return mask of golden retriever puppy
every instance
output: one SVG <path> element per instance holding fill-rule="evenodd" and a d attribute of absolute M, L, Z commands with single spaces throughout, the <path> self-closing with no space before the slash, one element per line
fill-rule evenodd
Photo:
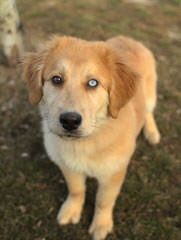
<path fill-rule="evenodd" d="M 41 114 L 45 148 L 51 160 L 59 166 L 64 176 L 68 186 L 69 194 L 58 214 L 58 221 L 60 225 L 71 223 L 75 224 L 79 222 L 85 197 L 85 181 L 88 176 L 96 178 L 99 184 L 96 200 L 95 213 L 89 231 L 93 236 L 94 240 L 104 239 L 113 228 L 112 212 L 115 202 L 125 177 L 129 161 L 135 149 L 136 138 L 144 126 L 144 135 L 151 144 L 159 143 L 160 137 L 153 115 L 153 111 L 156 104 L 156 79 L 155 62 L 152 53 L 138 42 L 123 36 L 119 36 L 103 42 L 90 42 L 71 37 L 55 37 L 35 53 L 30 53 L 25 61 L 24 76 L 28 84 L 30 102 L 34 104 L 39 103 Z"/>

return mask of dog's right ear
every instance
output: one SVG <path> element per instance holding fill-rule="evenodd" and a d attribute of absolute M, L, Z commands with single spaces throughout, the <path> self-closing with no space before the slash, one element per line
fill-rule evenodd
<path fill-rule="evenodd" d="M 39 51 L 35 53 L 31 53 L 27 54 L 23 63 L 24 68 L 23 77 L 27 84 L 29 91 L 29 101 L 33 104 L 38 104 L 41 99 L 43 95 L 43 89 L 42 91 L 43 83 L 43 77 L 42 79 L 43 71 L 43 67 L 47 58 L 51 52 L 53 52 L 54 49 L 61 48 L 64 46 L 67 41 L 67 37 L 53 36 L 52 36 L 49 41 L 44 44 L 40 47 Z"/>
<path fill-rule="evenodd" d="M 43 68 L 46 61 L 46 60 L 51 52 L 53 53 L 58 48 L 62 48 L 66 45 L 68 41 L 67 41 L 69 38 L 70 42 L 72 38 L 57 36 L 52 36 L 52 38 L 48 42 L 41 46 L 38 52 L 34 53 L 30 53 L 26 56 L 24 61 L 23 62 L 24 69 L 23 76 L 27 84 L 29 91 L 29 99 L 32 104 L 38 104 L 41 99 L 43 95 L 43 89 L 42 91 L 43 83 L 43 76 L 42 78 L 43 72 Z"/>
<path fill-rule="evenodd" d="M 24 67 L 23 77 L 27 84 L 29 92 L 29 101 L 33 104 L 38 104 L 41 99 L 43 94 L 42 93 L 42 83 L 43 85 L 42 78 L 42 73 L 43 63 L 44 59 L 43 59 L 41 54 L 39 53 L 29 53 L 26 57 L 23 63 Z"/>

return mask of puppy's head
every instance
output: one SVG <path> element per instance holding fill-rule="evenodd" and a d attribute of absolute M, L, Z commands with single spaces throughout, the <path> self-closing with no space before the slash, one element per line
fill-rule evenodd
<path fill-rule="evenodd" d="M 105 124 L 109 117 L 116 118 L 120 110 L 131 98 L 134 94 L 138 80 L 137 74 L 128 66 L 121 59 L 105 42 L 89 42 L 74 38 L 64 37 L 56 37 L 36 53 L 30 53 L 25 61 L 24 75 L 29 91 L 29 99 L 31 103 L 35 104 L 40 102 L 40 108 L 44 122 L 50 131 L 62 137 L 85 137 L 90 135 L 99 130 L 102 124 Z"/>

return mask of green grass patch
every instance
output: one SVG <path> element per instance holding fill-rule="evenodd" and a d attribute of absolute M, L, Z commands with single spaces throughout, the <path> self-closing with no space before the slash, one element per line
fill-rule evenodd
<path fill-rule="evenodd" d="M 156 1 L 159 3 L 150 6 L 135 4 L 126 4 L 121 0 L 101 1 L 84 0 L 78 1 L 69 0 L 55 1 L 39 1 L 35 0 L 29 1 L 17 0 L 20 17 L 25 27 L 25 38 L 27 49 L 31 51 L 36 45 L 38 41 L 43 42 L 53 33 L 64 35 L 71 35 L 91 40 L 103 40 L 121 34 L 136 38 L 152 50 L 157 59 L 158 85 L 159 97 L 155 115 L 161 134 L 161 143 L 157 146 L 150 146 L 145 140 L 142 133 L 138 138 L 136 151 L 130 163 L 126 179 L 114 209 L 114 232 L 106 239 L 115 240 L 180 240 L 181 232 L 181 205 L 180 198 L 181 172 L 180 161 L 181 157 L 180 150 L 181 143 L 180 138 L 181 133 L 180 108 L 180 43 L 169 38 L 167 34 L 172 26 L 180 29 L 180 16 L 181 8 L 179 0 Z M 80 224 L 59 227 L 56 220 L 57 213 L 67 194 L 67 188 L 59 169 L 48 159 L 43 146 L 40 125 L 40 119 L 37 106 L 31 106 L 28 102 L 27 92 L 21 78 L 21 73 L 15 69 L 4 68 L 0 75 L 3 80 L 0 89 L 0 239 L 5 240 L 86 240 L 91 239 L 87 231 L 92 218 L 95 199 L 96 184 L 93 179 L 88 180 L 87 197 Z M 15 85 L 9 84 L 13 80 Z"/>

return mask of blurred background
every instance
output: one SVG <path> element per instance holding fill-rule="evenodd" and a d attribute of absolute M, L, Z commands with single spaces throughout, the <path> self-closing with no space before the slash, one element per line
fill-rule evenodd
<path fill-rule="evenodd" d="M 16 63 L 17 59 L 27 51 L 32 51 L 45 41 L 49 39 L 52 34 L 69 35 L 91 40 L 103 40 L 121 34 L 132 37 L 140 41 L 153 51 L 157 62 L 158 82 L 158 105 L 155 112 L 156 119 L 162 136 L 161 143 L 154 147 L 148 145 L 141 135 L 137 142 L 137 149 L 131 161 L 126 179 L 114 210 L 114 232 L 106 239 L 113 240 L 181 240 L 181 166 L 180 162 L 181 156 L 181 76 L 180 72 L 181 56 L 181 0 L 50 0 L 16 0 L 17 7 L 21 22 L 17 19 L 21 45 L 20 50 L 14 49 L 12 55 L 13 61 L 4 60 L 3 43 L 1 41 L 0 71 L 0 240 L 86 240 L 91 238 L 87 232 L 93 213 L 96 183 L 92 178 L 88 180 L 87 197 L 80 224 L 75 226 L 71 225 L 59 228 L 56 218 L 59 208 L 66 196 L 67 192 L 64 180 L 58 168 L 49 161 L 43 146 L 38 107 L 29 104 L 27 90 L 21 76 L 22 72 L 21 67 Z M 4 0 L 0 1 L 0 42 L 2 38 L 2 18 L 4 11 L 2 7 Z"/>

